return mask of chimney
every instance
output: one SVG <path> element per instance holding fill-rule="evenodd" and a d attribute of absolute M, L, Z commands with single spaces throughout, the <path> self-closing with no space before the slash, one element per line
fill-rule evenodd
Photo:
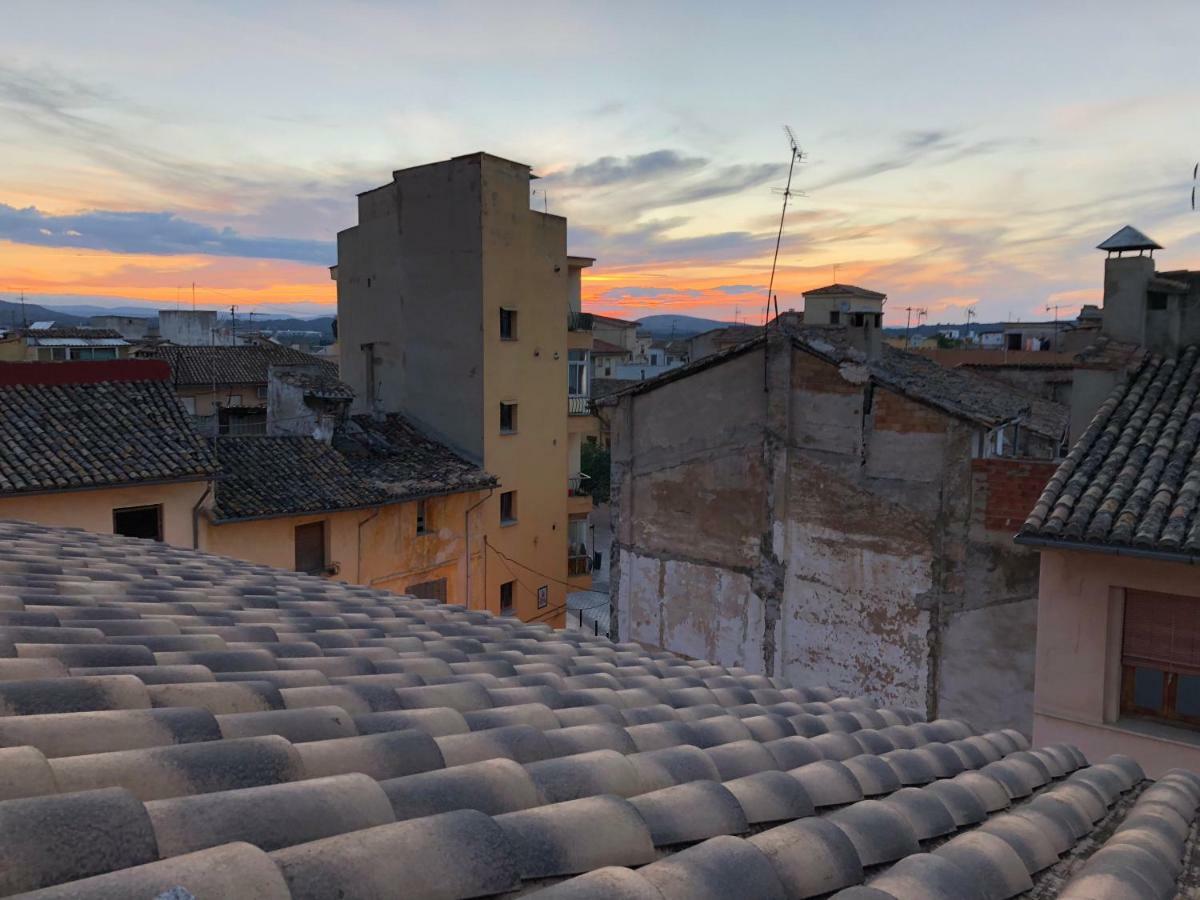
<path fill-rule="evenodd" d="M 329 444 L 339 426 L 346 420 L 353 395 L 348 387 L 330 375 L 322 364 L 271 365 L 268 375 L 267 434 L 277 436 L 308 436 Z"/>
<path fill-rule="evenodd" d="M 1107 252 L 1105 264 L 1102 332 L 1115 340 L 1142 345 L 1146 343 L 1147 304 L 1150 284 L 1156 274 L 1152 252 L 1162 247 L 1139 230 L 1127 225 L 1096 247 Z"/>

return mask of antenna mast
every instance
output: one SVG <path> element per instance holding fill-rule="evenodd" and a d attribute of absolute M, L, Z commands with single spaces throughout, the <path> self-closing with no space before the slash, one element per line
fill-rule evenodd
<path fill-rule="evenodd" d="M 766 308 L 764 314 L 764 328 L 769 321 L 772 301 L 774 295 L 773 288 L 773 283 L 776 271 L 788 201 L 792 193 L 790 188 L 794 169 L 796 163 L 803 160 L 805 155 L 799 146 L 791 128 L 785 125 L 784 130 L 788 140 L 791 152 L 786 186 L 783 192 L 781 215 L 768 286 Z M 776 298 L 775 302 L 776 310 L 776 317 L 778 317 L 778 306 Z"/>

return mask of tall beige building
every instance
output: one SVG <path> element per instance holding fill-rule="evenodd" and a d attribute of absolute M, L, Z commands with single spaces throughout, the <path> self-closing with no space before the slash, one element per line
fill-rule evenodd
<path fill-rule="evenodd" d="M 473 562 L 469 596 L 449 599 L 524 619 L 561 623 L 568 584 L 585 587 L 588 579 L 568 574 L 568 543 L 568 499 L 577 472 L 570 470 L 567 404 L 568 364 L 568 308 L 572 276 L 584 261 L 567 258 L 567 220 L 530 209 L 530 167 L 481 153 L 393 172 L 393 181 L 359 196 L 358 225 L 338 234 L 337 285 L 341 378 L 356 389 L 356 412 L 399 413 L 497 476 L 501 484 L 483 502 L 484 543 Z"/>

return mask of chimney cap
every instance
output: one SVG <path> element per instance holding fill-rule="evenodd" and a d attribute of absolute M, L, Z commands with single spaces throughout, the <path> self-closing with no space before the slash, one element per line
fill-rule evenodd
<path fill-rule="evenodd" d="M 1161 245 L 1139 230 L 1130 225 L 1126 225 L 1096 247 L 1109 252 L 1140 251 L 1162 249 Z"/>

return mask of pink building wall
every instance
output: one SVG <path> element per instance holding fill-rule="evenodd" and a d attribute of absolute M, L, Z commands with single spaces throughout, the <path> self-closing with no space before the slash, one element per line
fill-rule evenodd
<path fill-rule="evenodd" d="M 1174 767 L 1200 769 L 1200 732 L 1144 720 L 1119 720 L 1121 640 L 1126 588 L 1193 596 L 1200 602 L 1200 566 L 1082 551 L 1042 550 L 1041 557 L 1034 706 L 1033 743 L 1037 746 L 1058 742 L 1075 743 L 1093 762 L 1115 752 L 1134 756 L 1152 778 Z"/>

